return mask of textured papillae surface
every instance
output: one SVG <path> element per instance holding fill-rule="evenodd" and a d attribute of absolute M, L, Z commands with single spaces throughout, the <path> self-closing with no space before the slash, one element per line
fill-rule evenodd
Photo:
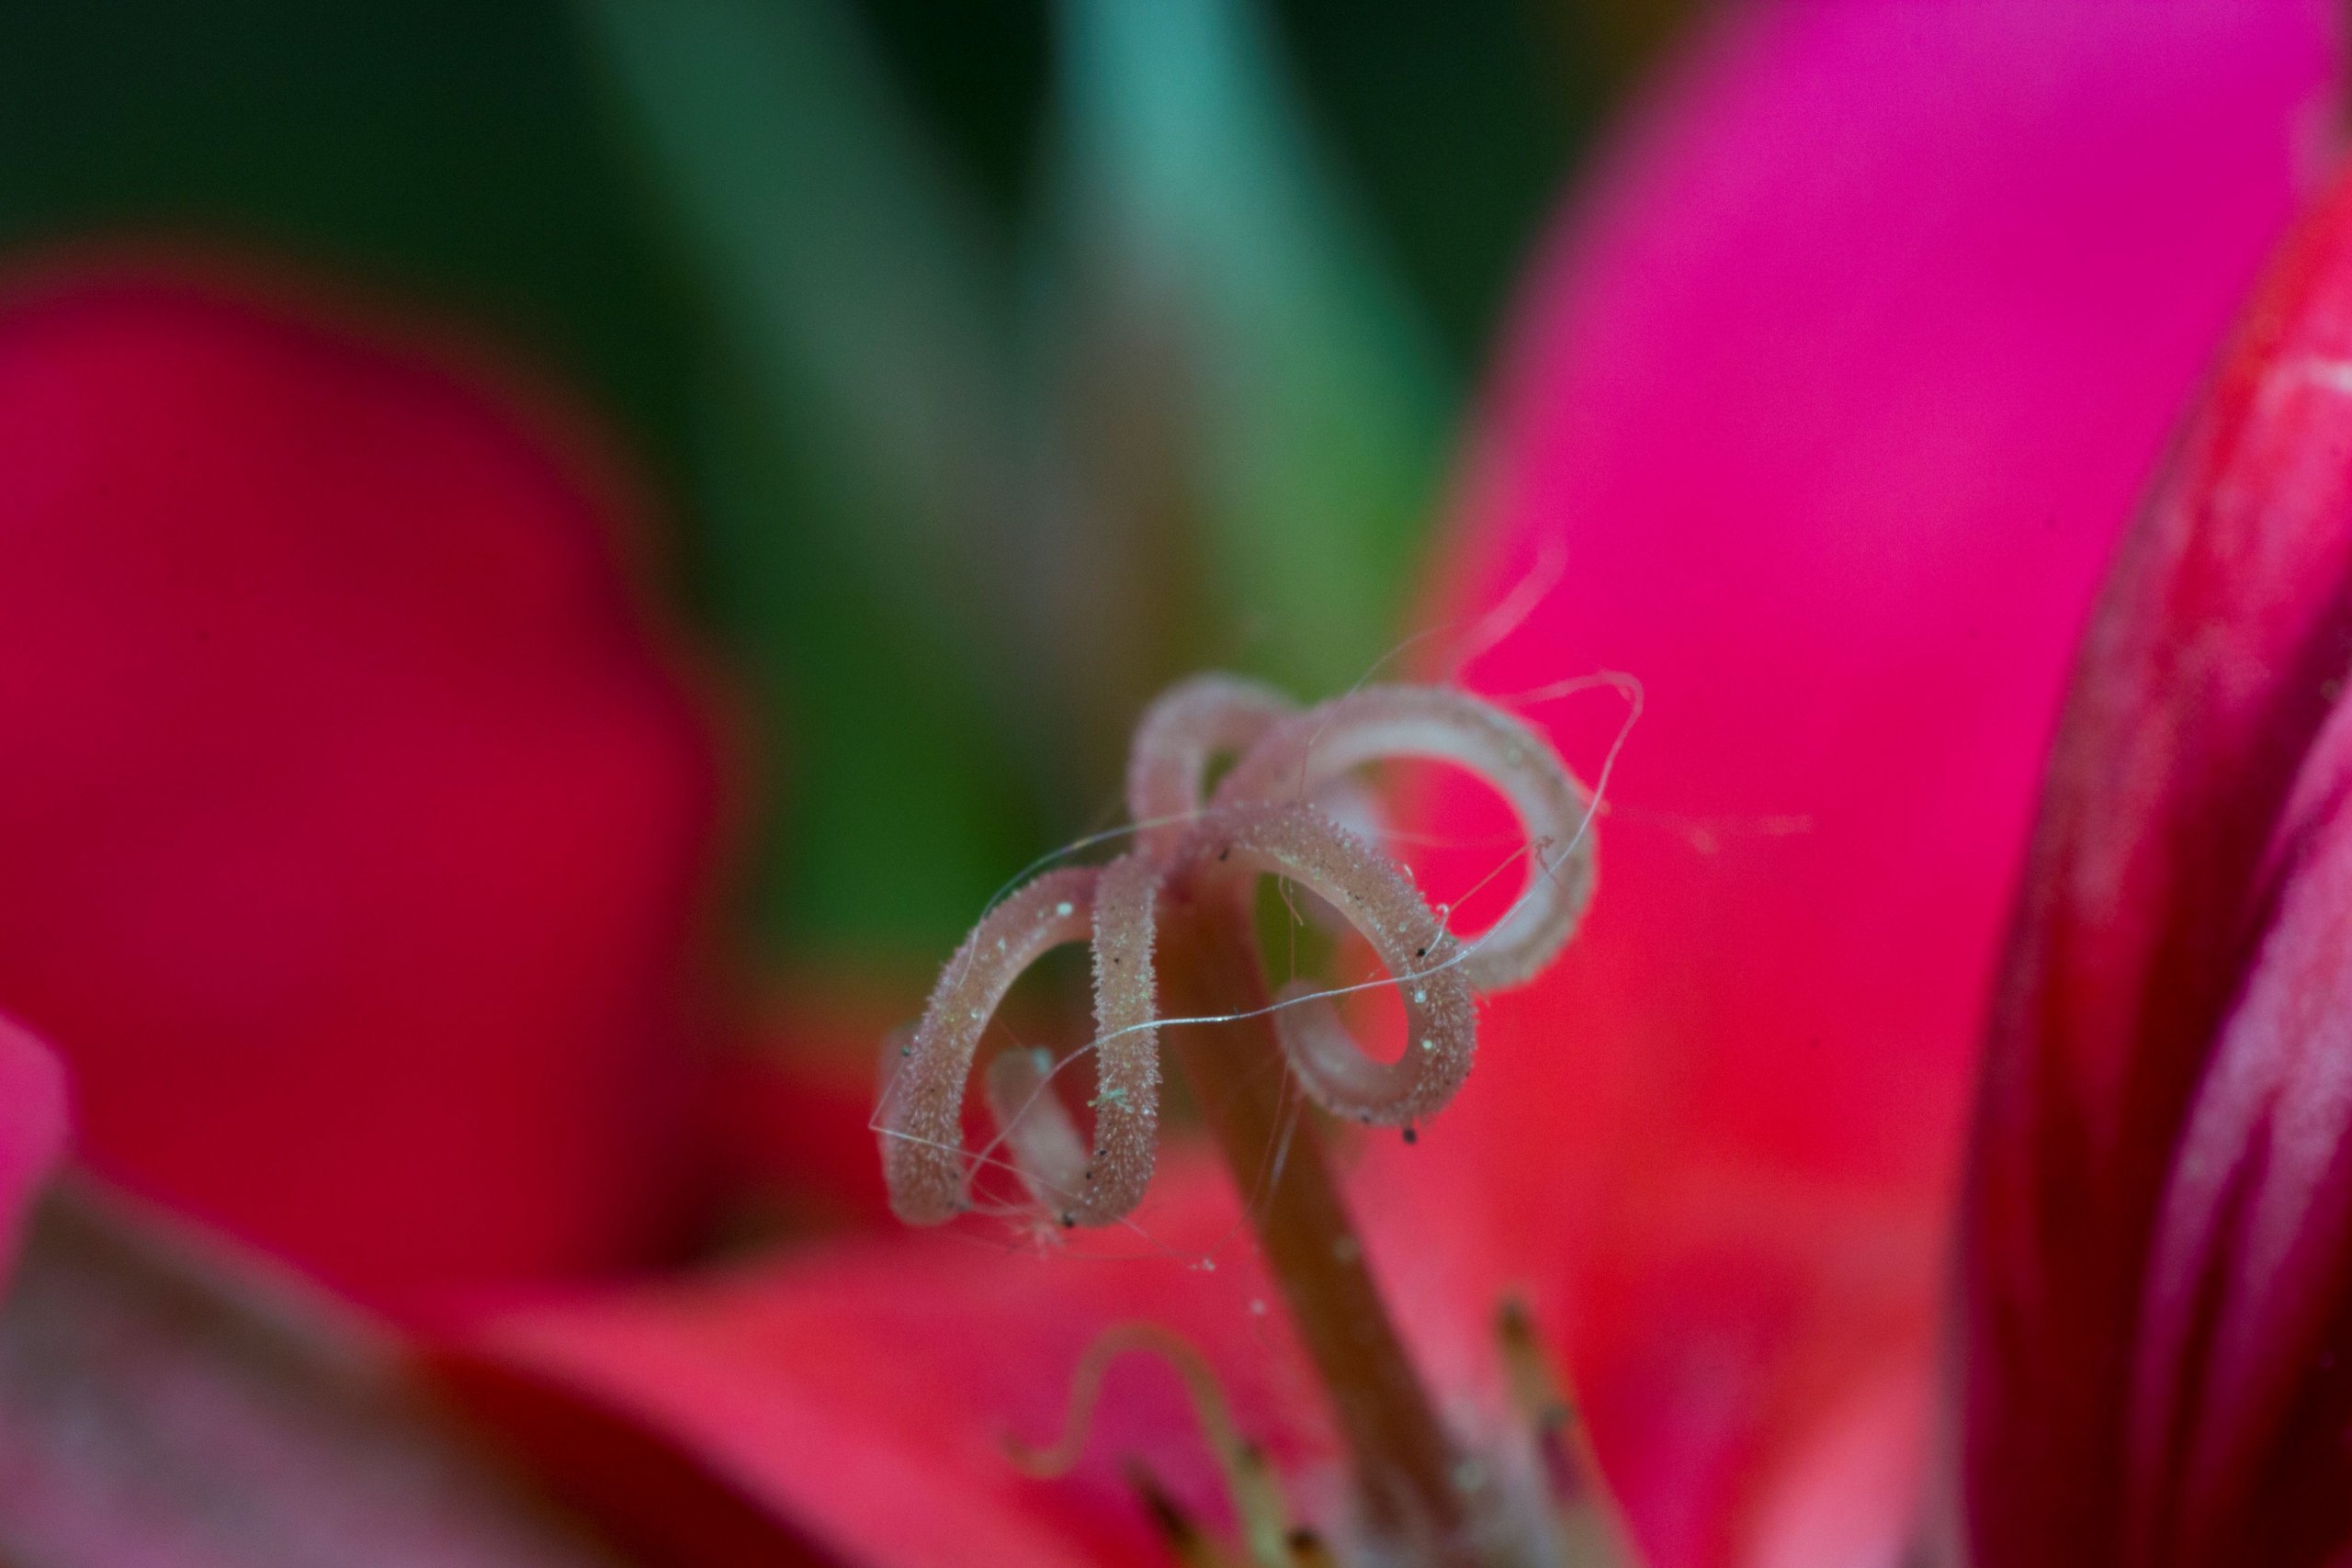
<path fill-rule="evenodd" d="M 1500 708 L 1453 688 L 1374 685 L 1302 711 L 1269 687 L 1234 676 L 1209 673 L 1179 683 L 1150 706 L 1138 724 L 1127 776 L 1136 847 L 1106 866 L 1049 870 L 991 908 L 945 967 L 920 1023 L 889 1061 L 876 1124 L 896 1213 L 911 1223 L 939 1224 L 969 1208 L 975 1164 L 1002 1155 L 1038 1204 L 1064 1224 L 1109 1224 L 1130 1213 L 1148 1184 L 1159 1090 L 1159 1027 L 1211 1021 L 1155 1019 L 1153 902 L 1169 882 L 1222 908 L 1246 929 L 1258 880 L 1270 875 L 1309 893 L 1371 947 L 1398 993 L 1406 1025 L 1404 1048 L 1392 1062 L 1366 1054 L 1324 990 L 1294 981 L 1271 1004 L 1276 1039 L 1301 1089 L 1329 1111 L 1367 1122 L 1408 1126 L 1442 1110 L 1468 1074 L 1476 1040 L 1473 993 L 1528 978 L 1567 942 L 1593 891 L 1591 800 L 1540 735 Z M 1490 931 L 1471 940 L 1455 937 L 1396 861 L 1334 820 L 1320 801 L 1366 766 L 1403 758 L 1451 763 L 1488 783 L 1515 811 L 1525 837 L 1526 886 Z M 1095 995 L 1093 1130 L 1090 1145 L 1054 1085 L 1066 1061 L 1030 1048 L 999 1054 L 986 1073 L 986 1096 L 1000 1136 L 977 1156 L 964 1147 L 965 1090 L 985 1032 L 1016 979 L 1050 948 L 1084 940 L 1093 944 Z M 1204 788 L 1217 761 L 1230 762 L 1212 793 Z"/>

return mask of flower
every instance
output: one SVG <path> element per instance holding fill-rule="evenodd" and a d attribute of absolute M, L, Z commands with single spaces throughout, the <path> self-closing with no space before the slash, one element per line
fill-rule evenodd
<path fill-rule="evenodd" d="M 1612 784 L 1600 891 L 1586 937 L 1549 977 L 1488 1013 L 1480 1071 L 1416 1146 L 1369 1145 L 1351 1189 L 1407 1337 L 1461 1420 L 1491 1407 L 1498 1296 L 1521 1288 L 1575 1373 L 1606 1472 L 1655 1565 L 1885 1563 L 1907 1539 L 1921 1462 L 1938 1271 L 1983 1000 L 2067 649 L 2132 495 L 2318 155 L 2330 39 L 2313 6 L 1915 6 L 1838 0 L 1726 15 L 1667 84 L 1540 264 L 1471 474 L 1446 605 L 1467 615 L 1515 603 L 1521 621 L 1466 670 L 1479 689 L 1508 694 L 1605 668 L 1639 675 L 1648 704 Z M 1222 1518 L 1221 1488 L 1174 1383 L 1148 1371 L 1113 1373 L 1087 1460 L 1052 1483 L 1015 1473 L 1004 1440 L 1048 1436 L 1088 1345 L 1138 1315 L 1177 1329 L 1218 1372 L 1236 1416 L 1312 1508 L 1334 1444 L 1252 1259 L 1230 1248 L 1235 1205 L 1166 1156 L 1127 1258 L 995 1256 L 947 1237 L 870 1238 L 655 1291 L 516 1314 L 487 1331 L 481 1354 L 566 1396 L 633 1409 L 851 1562 L 1136 1562 L 1155 1551 L 1125 1455 L 1193 1518 Z M 1571 759 L 1597 761 L 1621 716 L 1572 704 L 1544 712 Z M 1556 563 L 1561 581 L 1530 609 L 1518 590 Z"/>
<path fill-rule="evenodd" d="M 2073 678 L 1996 1011 L 1970 1190 L 1962 1359 L 1968 1540 L 1979 1561 L 2010 1566 L 2339 1562 L 2352 1540 L 2341 1435 L 2352 1412 L 2352 1366 L 2338 1366 L 2352 1303 L 2352 818 L 2346 812 L 2352 709 L 2341 700 L 2352 641 L 2352 186 L 2340 180 L 2274 265 L 2110 577 Z"/>
<path fill-rule="evenodd" d="M 690 940 L 715 863 L 718 778 L 709 707 L 638 606 L 617 565 L 630 498 L 560 424 L 464 358 L 255 276 L 161 261 L 60 264 L 8 284 L 0 299 L 0 1005 L 55 1044 L 74 1080 L 79 1153 L 103 1172 L 297 1261 L 366 1301 L 407 1306 L 463 1288 L 641 1265 L 675 1243 L 690 1175 L 684 1116 L 694 1089 L 684 1035 Z"/>

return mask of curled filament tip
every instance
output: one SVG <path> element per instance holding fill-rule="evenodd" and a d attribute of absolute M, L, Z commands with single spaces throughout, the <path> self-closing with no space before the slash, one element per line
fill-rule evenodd
<path fill-rule="evenodd" d="M 1482 991 L 1505 988 L 1532 978 L 1568 941 L 1590 899 L 1595 878 L 1589 798 L 1541 735 L 1517 717 L 1464 692 L 1442 686 L 1371 686 L 1294 715 L 1270 728 L 1219 784 L 1211 807 L 1312 798 L 1357 768 L 1381 761 L 1409 758 L 1452 762 L 1484 779 L 1508 801 L 1526 836 L 1531 859 L 1524 891 L 1496 926 L 1472 946 L 1462 964 L 1472 985 Z"/>
<path fill-rule="evenodd" d="M 1156 871 L 1131 856 L 1106 867 L 1059 870 L 1036 878 L 985 917 L 946 967 L 886 1090 L 877 1122 L 893 1211 L 911 1224 L 937 1224 L 961 1212 L 968 1202 L 969 1170 L 962 1138 L 962 1107 L 972 1066 L 983 1032 L 1015 980 L 1043 953 L 1069 942 L 1091 940 L 1096 956 L 1097 1083 L 1093 1141 L 1090 1152 L 1048 1082 L 1051 1071 L 1024 1052 L 1007 1055 L 991 1069 L 989 1098 L 1004 1132 L 1004 1145 L 1025 1186 L 1069 1224 L 1102 1224 L 1122 1216 L 1142 1196 L 1153 1167 L 1159 1078 L 1150 960 Z"/>
<path fill-rule="evenodd" d="M 1520 984 L 1539 970 L 1571 936 L 1594 887 L 1590 797 L 1536 732 L 1510 714 L 1454 688 L 1372 686 L 1303 711 L 1270 686 L 1216 673 L 1182 682 L 1153 703 L 1138 727 L 1128 765 L 1127 799 L 1137 826 L 1134 851 L 1107 865 L 1048 871 L 989 911 L 946 966 L 913 1032 L 891 1042 L 876 1122 L 894 1212 L 913 1224 L 939 1224 L 969 1208 L 973 1156 L 963 1145 L 964 1100 L 983 1034 L 1016 978 L 1050 948 L 1085 940 L 1093 949 L 1094 1092 L 1086 1133 L 1055 1080 L 1063 1065 L 1049 1054 L 1007 1051 L 989 1066 L 984 1092 L 1005 1156 L 1037 1205 L 1068 1225 L 1116 1223 L 1140 1201 L 1152 1175 L 1159 1085 L 1154 929 L 1162 889 L 1180 880 L 1189 896 L 1215 895 L 1246 925 L 1257 877 L 1273 875 L 1313 895 L 1309 908 L 1360 932 L 1399 987 L 1408 1034 L 1395 1061 L 1372 1057 L 1351 1036 L 1327 993 L 1294 982 L 1272 1005 L 1275 1038 L 1304 1092 L 1335 1115 L 1408 1128 L 1442 1108 L 1468 1073 L 1475 1048 L 1474 991 Z M 1530 865 L 1523 893 L 1489 931 L 1465 943 L 1452 935 L 1396 862 L 1335 818 L 1343 810 L 1377 824 L 1360 769 L 1396 757 L 1450 761 L 1487 780 L 1511 806 L 1527 838 Z M 1211 771 L 1226 756 L 1233 763 L 1212 792 Z"/>
<path fill-rule="evenodd" d="M 1458 947 L 1396 863 L 1308 805 L 1235 807 L 1220 811 L 1192 841 L 1187 869 L 1204 878 L 1232 879 L 1242 897 L 1258 874 L 1274 874 L 1306 887 L 1357 929 L 1401 986 L 1408 1029 L 1406 1046 L 1396 1062 L 1379 1062 L 1357 1046 L 1327 998 L 1295 983 L 1280 994 L 1273 1021 L 1292 1070 L 1309 1097 L 1333 1113 L 1391 1126 L 1430 1116 L 1448 1101 L 1469 1070 L 1475 1043 L 1475 1010 Z"/>
<path fill-rule="evenodd" d="M 1137 828 L 1138 848 L 1157 859 L 1165 859 L 1175 851 L 1203 811 L 1209 769 L 1217 755 L 1243 756 L 1271 728 L 1297 711 L 1296 705 L 1274 688 L 1239 676 L 1212 672 L 1182 680 L 1155 699 L 1139 721 L 1131 744 L 1126 780 L 1126 807 Z"/>

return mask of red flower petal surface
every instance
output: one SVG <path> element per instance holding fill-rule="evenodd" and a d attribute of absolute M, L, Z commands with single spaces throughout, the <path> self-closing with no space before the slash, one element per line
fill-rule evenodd
<path fill-rule="evenodd" d="M 1598 1442 L 1658 1568 L 1726 1562 L 1745 1551 L 1825 1422 L 1889 1378 L 1890 1346 L 1928 1343 L 1937 1254 L 1985 995 L 2067 654 L 2132 498 L 2320 152 L 2331 45 L 2320 7 L 2300 4 L 1906 4 L 1836 1 L 1733 11 L 1673 79 L 1552 244 L 1512 344 L 1467 505 L 1453 606 L 1495 606 L 1555 552 L 1560 585 L 1469 675 L 1496 694 L 1614 668 L 1645 682 L 1648 707 L 1612 778 L 1597 900 L 1584 935 L 1547 978 L 1491 1010 L 1478 1072 L 1419 1153 L 1481 1161 L 1493 1256 L 1555 1282 Z M 1764 1330 L 1730 1292 L 1661 1309 L 1656 1282 L 1697 1228 L 1631 1224 L 1697 1182 L 1804 1196 L 1820 1223 L 1783 1224 L 1786 1315 Z M 1607 696 L 1580 696 L 1541 711 L 1589 774 L 1622 716 Z M 1853 1540 L 1889 1540 L 1908 1499 L 1896 1485 L 1851 1499 Z M 1854 1280 L 1875 1279 L 1877 1335 L 1852 1332 Z M 1881 1215 L 1882 1241 L 1836 1215 Z"/>
<path fill-rule="evenodd" d="M 855 1226 L 902 1230 L 891 1213 L 871 1122 L 876 1100 L 876 1058 L 885 1036 L 922 1011 L 922 997 L 879 981 L 846 982 L 837 976 L 807 975 L 783 983 L 750 1026 L 715 1061 L 698 1125 L 721 1186 L 747 1211 L 745 1217 L 802 1228 Z"/>
<path fill-rule="evenodd" d="M 1008 1439 L 1045 1446 L 1059 1434 L 1074 1371 L 1087 1348 L 1112 1325 L 1148 1320 L 1179 1331 L 1216 1367 L 1243 1428 L 1310 1499 L 1329 1496 L 1332 1439 L 1320 1414 L 1321 1399 L 1289 1336 L 1261 1273 L 1221 1169 L 1182 1156 L 1163 1169 L 1131 1233 L 1076 1233 L 1064 1255 L 992 1246 L 976 1234 L 874 1237 L 777 1264 L 598 1301 L 517 1312 L 486 1326 L 470 1355 L 630 1412 L 689 1449 L 719 1475 L 860 1568 L 1002 1562 L 1046 1568 L 1167 1562 L 1126 1472 L 1136 1463 L 1201 1521 L 1229 1531 L 1224 1492 L 1176 1380 L 1149 1356 L 1114 1362 L 1086 1455 L 1069 1478 L 1029 1480 L 1011 1461 Z M 542 1466 L 561 1469 L 568 1434 L 555 1427 L 523 1438 Z"/>
<path fill-rule="evenodd" d="M 2352 1366 L 2336 1367 L 2352 1317 L 2352 717 L 2339 702 L 2352 649 L 2352 186 L 2340 184 L 2281 256 L 2129 543 L 2088 637 L 2056 751 L 1996 1024 L 1972 1191 L 1965 1349 L 1969 1518 L 1981 1561 L 2008 1564 L 2332 1564 L 2352 1544 L 2352 1475 L 2340 1439 L 2352 1419 Z"/>
<path fill-rule="evenodd" d="M 268 1247 L 379 1303 L 436 1287 L 604 1268 L 645 1256 L 675 1217 L 688 1088 L 677 1034 L 679 967 L 712 852 L 716 773 L 707 721 L 652 639 L 616 561 L 617 498 L 597 470 L 469 370 L 264 295 L 136 271 L 18 283 L 0 311 L 0 1001 L 54 1041 L 74 1073 L 84 1151 L 105 1172 Z"/>

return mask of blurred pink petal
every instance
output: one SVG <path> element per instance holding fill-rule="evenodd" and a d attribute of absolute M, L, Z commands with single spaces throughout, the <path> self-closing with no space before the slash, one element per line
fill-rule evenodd
<path fill-rule="evenodd" d="M 779 986 L 752 1023 L 714 1063 L 698 1130 L 721 1185 L 755 1220 L 819 1226 L 899 1226 L 891 1215 L 872 1131 L 876 1079 L 874 1057 L 884 1036 L 919 1012 L 922 998 L 877 982 L 856 983 L 810 973 Z"/>
<path fill-rule="evenodd" d="M 1419 1153 L 1479 1162 L 1493 1252 L 1557 1294 L 1600 1449 L 1658 1568 L 1733 1562 L 1778 1509 L 1825 1422 L 1885 1376 L 1890 1345 L 1923 1356 L 1974 1042 L 2066 657 L 2135 491 L 2319 157 L 2334 54 L 2321 7 L 2299 3 L 1941 5 L 1832 0 L 1729 12 L 1651 105 L 1539 265 L 1473 472 L 1451 607 L 1480 612 L 1555 562 L 1560 585 L 1469 672 L 1480 690 L 1510 694 L 1605 668 L 1640 677 L 1648 706 L 1611 780 L 1598 902 L 1580 942 L 1544 981 L 1493 1008 L 1480 1072 Z M 1642 1288 L 1688 1231 L 1626 1224 L 1697 1174 L 1721 1186 L 1810 1194 L 1821 1222 L 1781 1226 L 1792 1287 L 1768 1333 L 1731 1291 L 1666 1311 Z M 1623 715 L 1605 694 L 1538 710 L 1589 774 Z M 1853 1501 L 1857 1539 L 1910 1506 L 1893 1482 Z M 1878 1335 L 1853 1336 L 1852 1281 L 1872 1272 Z M 1845 1207 L 1884 1216 L 1881 1245 L 1835 1217 Z"/>
<path fill-rule="evenodd" d="M 713 862 L 717 780 L 709 720 L 619 568 L 631 498 L 603 465 L 463 357 L 388 335 L 251 280 L 227 287 L 153 266 L 60 272 L 16 281 L 0 302 L 0 733 L 9 761 L 0 786 L 0 1002 L 54 1041 L 74 1072 L 84 1153 L 107 1174 L 262 1244 L 377 1302 L 462 1284 L 605 1269 L 648 1259 L 671 1239 L 686 1176 L 684 1122 L 692 1090 L 680 1031 L 688 936 Z"/>

